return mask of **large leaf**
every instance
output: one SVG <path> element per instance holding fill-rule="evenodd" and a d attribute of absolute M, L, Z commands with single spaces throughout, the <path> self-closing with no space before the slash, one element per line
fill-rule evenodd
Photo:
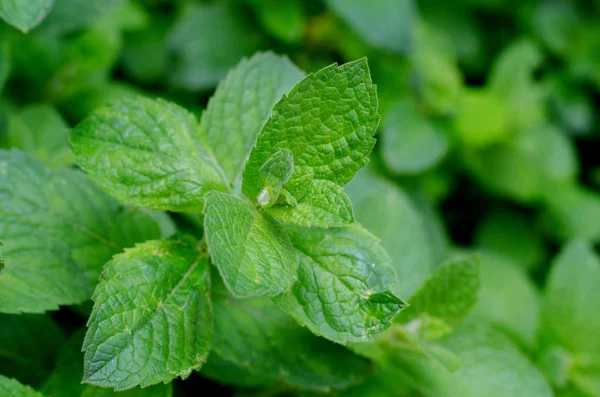
<path fill-rule="evenodd" d="M 350 218 L 330 224 L 321 215 L 323 208 L 328 208 L 330 203 L 335 208 L 331 211 L 338 214 L 340 201 L 348 201 L 343 192 L 328 188 L 328 200 L 324 197 L 315 197 L 311 192 L 322 190 L 329 181 L 341 187 L 354 177 L 355 173 L 367 163 L 369 154 L 375 142 L 372 136 L 378 124 L 376 88 L 372 83 L 366 58 L 339 66 L 334 64 L 308 76 L 294 87 L 274 108 L 271 116 L 261 131 L 244 170 L 242 191 L 252 200 L 258 201 L 266 187 L 260 171 L 264 164 L 281 149 L 291 151 L 293 158 L 293 173 L 283 187 L 295 200 L 287 199 L 277 210 L 276 215 L 288 222 L 302 220 L 304 225 L 333 226 L 349 222 Z M 297 206 L 303 205 L 307 207 L 317 207 L 314 211 L 302 210 L 303 216 L 293 216 Z"/>
<path fill-rule="evenodd" d="M 25 33 L 39 24 L 46 16 L 52 7 L 55 0 L 0 0 L 0 17 L 11 25 Z"/>
<path fill-rule="evenodd" d="M 286 58 L 278 56 L 272 53 L 258 53 L 248 60 L 244 60 L 228 74 L 227 78 L 219 85 L 215 94 L 209 102 L 206 112 L 203 113 L 200 127 L 206 136 L 207 141 L 230 182 L 234 184 L 239 183 L 246 160 L 255 142 L 259 132 L 270 115 L 273 107 L 294 85 L 304 77 L 304 73 L 295 66 Z"/>
<path fill-rule="evenodd" d="M 232 297 L 220 282 L 214 281 L 213 300 L 215 316 L 215 327 L 212 350 L 207 363 L 203 369 L 203 374 L 224 383 L 243 386 L 267 385 L 281 381 L 296 388 L 325 391 L 342 388 L 358 383 L 370 373 L 369 363 L 341 346 L 317 337 L 297 323 L 268 299 L 264 298 L 256 298 L 239 300 Z"/>
<path fill-rule="evenodd" d="M 214 193 L 208 196 L 205 214 L 205 231 L 210 255 L 220 272 L 226 285 L 237 296 L 275 295 L 289 290 L 297 277 L 297 263 L 296 254 L 286 234 L 280 224 L 267 215 L 257 210 L 246 200 L 222 193 Z"/>
<path fill-rule="evenodd" d="M 193 115 L 177 105 L 161 100 L 140 99 L 123 99 L 96 111 L 73 130 L 71 136 L 73 150 L 81 167 L 90 172 L 90 177 L 110 193 L 120 199 L 133 204 L 158 209 L 188 211 L 202 211 L 207 191 L 224 189 L 222 171 L 203 146 L 203 140 L 198 131 L 197 121 Z"/>
<path fill-rule="evenodd" d="M 0 312 L 11 313 L 30 312 L 35 313 L 57 309 L 59 305 L 80 303 L 90 298 L 103 266 L 113 255 L 138 242 L 160 236 L 160 231 L 155 221 L 144 212 L 124 207 L 106 195 L 81 173 L 71 169 L 52 171 L 46 168 L 38 161 L 20 152 L 0 151 L 0 235 L 4 244 L 2 250 L 5 266 L 0 283 Z"/>
<path fill-rule="evenodd" d="M 303 325 L 307 327 L 315 333 L 336 342 L 344 344 L 349 341 L 362 341 L 370 339 L 373 334 L 381 333 L 391 325 L 392 318 L 406 305 L 388 290 L 395 280 L 394 270 L 389 266 L 389 258 L 379 243 L 378 239 L 357 224 L 342 228 L 310 228 L 290 227 L 286 229 L 300 256 L 300 264 L 297 281 L 290 292 L 275 298 L 275 301 Z"/>
<path fill-rule="evenodd" d="M 144 387 L 161 382 L 166 383 L 177 377 L 186 377 L 195 369 L 199 369 L 207 357 L 212 333 L 212 311 L 210 299 L 210 281 L 207 254 L 192 238 L 179 237 L 168 240 L 158 240 L 146 242 L 115 256 L 104 268 L 102 279 L 94 294 L 94 309 L 88 323 L 88 330 L 83 347 L 85 353 L 84 382 L 103 387 L 111 387 L 118 391 L 128 389 L 138 385 Z"/>

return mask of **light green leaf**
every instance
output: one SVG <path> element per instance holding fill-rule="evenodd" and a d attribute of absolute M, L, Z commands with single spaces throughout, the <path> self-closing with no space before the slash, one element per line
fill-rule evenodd
<path fill-rule="evenodd" d="M 42 382 L 52 369 L 52 362 L 64 338 L 63 332 L 53 320 L 47 315 L 12 315 L 0 314 L 0 373 L 8 377 L 14 378 L 24 383 L 37 387 Z"/>
<path fill-rule="evenodd" d="M 0 0 L 0 18 L 4 19 L 6 22 L 25 33 L 40 24 L 53 6 L 54 0 Z"/>
<path fill-rule="evenodd" d="M 368 42 L 375 47 L 398 53 L 406 53 L 413 47 L 413 30 L 418 18 L 418 13 L 416 5 L 412 0 L 385 0 L 374 3 L 364 0 L 326 0 L 326 4 Z"/>
<path fill-rule="evenodd" d="M 390 326 L 392 318 L 406 305 L 388 290 L 395 280 L 395 274 L 389 264 L 390 260 L 387 254 L 379 244 L 379 240 L 360 226 L 354 225 L 342 228 L 311 228 L 289 227 L 286 230 L 294 246 L 299 252 L 300 262 L 297 281 L 290 292 L 273 299 L 302 325 L 307 327 L 316 334 L 342 344 L 352 341 L 361 341 L 370 340 L 371 336 L 382 332 Z"/>
<path fill-rule="evenodd" d="M 350 224 L 354 222 L 354 217 L 352 205 L 343 188 L 333 182 L 325 180 L 314 179 L 306 186 L 303 182 L 298 188 L 293 187 L 291 193 L 286 190 L 283 191 L 284 195 L 284 201 L 292 202 L 273 206 L 267 208 L 267 212 L 283 222 L 302 226 L 313 226 L 322 227 L 341 226 Z M 305 189 L 305 193 L 300 193 Z"/>
<path fill-rule="evenodd" d="M 47 105 L 31 105 L 22 109 L 19 113 L 12 116 L 9 120 L 9 127 L 7 131 L 7 137 L 9 145 L 30 153 L 34 155 L 51 167 L 55 167 L 74 164 L 75 159 L 68 145 L 67 139 L 68 131 L 68 126 L 60 114 L 53 108 Z"/>
<path fill-rule="evenodd" d="M 481 287 L 478 301 L 469 316 L 477 321 L 488 323 L 501 330 L 520 344 L 529 348 L 534 346 L 539 323 L 540 303 L 540 296 L 536 287 L 523 271 L 522 267 L 499 255 L 489 252 L 482 252 L 480 255 Z"/>
<path fill-rule="evenodd" d="M 407 322 L 422 314 L 433 316 L 452 323 L 462 319 L 476 303 L 480 287 L 479 264 L 479 259 L 475 257 L 468 257 L 451 260 L 441 265 L 409 301 L 410 306 L 397 318 L 398 321 Z"/>
<path fill-rule="evenodd" d="M 532 397 L 553 397 L 553 391 L 542 375 L 514 345 L 499 332 L 484 327 L 467 324 L 459 327 L 441 341 L 442 346 L 459 356 L 461 360 L 461 367 L 452 375 L 458 380 L 462 382 L 472 397 L 484 396 L 489 397 L 523 396 Z"/>
<path fill-rule="evenodd" d="M 298 82 L 304 77 L 304 73 L 286 58 L 278 56 L 272 53 L 258 53 L 248 60 L 243 60 L 219 85 L 214 96 L 210 99 L 207 109 L 202 116 L 200 127 L 206 136 L 207 141 L 230 182 L 237 185 L 240 181 L 245 162 L 255 142 L 259 132 L 270 115 L 274 105 Z"/>
<path fill-rule="evenodd" d="M 271 156 L 281 149 L 287 149 L 293 154 L 294 168 L 292 176 L 284 187 L 294 195 L 303 193 L 312 180 L 326 180 L 342 186 L 352 179 L 357 171 L 368 162 L 368 156 L 375 142 L 372 137 L 378 123 L 376 88 L 372 84 L 366 58 L 339 66 L 334 64 L 308 76 L 294 87 L 274 108 L 271 116 L 264 126 L 252 151 L 244 171 L 242 191 L 252 200 L 256 200 L 266 186 L 260 175 L 260 169 Z M 328 203 L 324 202 L 320 206 L 326 209 Z M 340 203 L 339 199 L 331 201 Z"/>
<path fill-rule="evenodd" d="M 541 334 L 544 344 L 557 344 L 568 348 L 572 353 L 586 356 L 600 353 L 600 319 L 597 314 L 597 309 L 600 304 L 600 291 L 598 287 L 600 280 L 600 260 L 591 244 L 575 239 L 563 248 L 557 258 L 553 261 L 551 271 L 544 291 Z"/>
<path fill-rule="evenodd" d="M 283 149 L 277 152 L 268 159 L 259 170 L 260 175 L 264 182 L 265 188 L 258 197 L 258 201 L 260 205 L 265 206 L 276 202 L 282 192 L 283 186 L 291 177 L 293 173 L 293 155 L 289 150 Z"/>
<path fill-rule="evenodd" d="M 382 245 L 390 255 L 393 267 L 397 275 L 398 282 L 392 286 L 392 291 L 396 296 L 407 297 L 412 295 L 430 275 L 434 265 L 434 253 L 428 232 L 424 223 L 423 217 L 415 207 L 408 196 L 397 186 L 385 179 L 378 177 L 369 170 L 357 174 L 357 178 L 347 185 L 346 189 L 353 202 L 357 220 L 376 236 L 381 239 Z"/>
<path fill-rule="evenodd" d="M 0 151 L 0 235 L 4 243 L 2 251 L 6 266 L 0 284 L 0 312 L 17 313 L 23 312 L 38 313 L 48 310 L 57 310 L 58 306 L 80 303 L 90 298 L 103 266 L 113 255 L 138 242 L 160 236 L 160 230 L 152 218 L 141 211 L 124 207 L 105 194 L 82 173 L 71 169 L 52 171 L 46 168 L 38 161 L 20 152 Z"/>
<path fill-rule="evenodd" d="M 531 127 L 538 123 L 543 122 L 546 118 L 546 107 L 545 102 L 547 94 L 545 87 L 534 80 L 534 73 L 544 60 L 541 50 L 532 42 L 526 39 L 521 39 L 511 44 L 499 55 L 490 72 L 488 87 L 491 93 L 504 102 L 508 108 L 508 113 L 510 117 L 510 128 L 521 129 Z"/>
<path fill-rule="evenodd" d="M 510 131 L 510 122 L 508 109 L 505 103 L 487 91 L 471 89 L 465 92 L 461 98 L 454 121 L 454 127 L 461 143 L 473 147 L 483 147 L 504 140 Z"/>
<path fill-rule="evenodd" d="M 266 214 L 256 210 L 250 202 L 227 194 L 214 192 L 208 195 L 205 212 L 205 232 L 211 257 L 221 274 L 227 287 L 237 296 L 242 297 L 254 296 L 266 294 L 275 295 L 290 289 L 297 277 L 297 263 L 296 254 L 287 236 L 280 225 Z"/>
<path fill-rule="evenodd" d="M 75 31 L 86 27 L 100 20 L 123 4 L 124 0 L 54 0 L 54 6 L 41 26 L 39 30 L 42 32 L 54 34 L 63 34 Z"/>
<path fill-rule="evenodd" d="M 94 294 L 94 309 L 88 323 L 88 329 L 83 347 L 85 353 L 84 382 L 97 386 L 113 388 L 117 391 L 128 389 L 138 385 L 144 387 L 162 382 L 166 383 L 177 377 L 187 378 L 193 369 L 199 369 L 207 357 L 212 333 L 212 311 L 210 299 L 210 284 L 209 267 L 206 252 L 197 249 L 195 239 L 179 237 L 168 240 L 150 241 L 136 246 L 114 257 L 104 268 L 102 279 Z"/>
<path fill-rule="evenodd" d="M 204 205 L 204 199 L 207 191 L 224 189 L 222 172 L 203 146 L 195 117 L 184 109 L 172 103 L 161 100 L 140 99 L 122 99 L 96 111 L 73 130 L 70 136 L 73 150 L 81 167 L 88 171 L 91 178 L 113 195 L 126 202 L 155 209 L 202 212 Z"/>
<path fill-rule="evenodd" d="M 425 171 L 435 166 L 444 156 L 448 149 L 448 138 L 420 113 L 415 103 L 409 100 L 404 100 L 389 106 L 381 131 L 381 147 L 383 159 L 390 170 L 397 174 L 417 174 Z"/>
<path fill-rule="evenodd" d="M 258 46 L 256 35 L 249 28 L 237 9 L 221 4 L 193 4 L 186 8 L 167 35 L 167 48 L 175 59 L 174 65 L 170 71 L 170 82 L 174 87 L 186 90 L 206 90 L 214 87 L 244 56 L 248 56 L 255 52 Z"/>
<path fill-rule="evenodd" d="M 43 395 L 35 391 L 28 386 L 23 385 L 17 381 L 13 379 L 8 378 L 0 374 L 0 394 L 4 397 L 46 397 Z"/>
<path fill-rule="evenodd" d="M 295 388 L 323 391 L 344 388 L 362 381 L 370 372 L 370 363 L 354 354 L 343 347 L 318 337 L 299 325 L 294 320 L 266 298 L 234 299 L 220 282 L 214 281 L 213 298 L 215 317 L 215 327 L 212 349 L 207 363 L 202 370 L 203 375 L 227 384 L 246 386 L 268 385 L 277 382 L 283 382 Z"/>

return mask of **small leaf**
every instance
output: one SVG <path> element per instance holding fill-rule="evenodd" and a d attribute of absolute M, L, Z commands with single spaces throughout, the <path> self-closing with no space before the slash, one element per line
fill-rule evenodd
<path fill-rule="evenodd" d="M 266 161 L 261 167 L 259 171 L 265 187 L 258 197 L 258 202 L 263 206 L 274 203 L 278 200 L 284 185 L 290 178 L 293 172 L 293 155 L 289 150 L 283 149 L 277 152 Z"/>
<path fill-rule="evenodd" d="M 266 186 L 260 175 L 260 169 L 265 162 L 279 150 L 286 149 L 292 153 L 294 161 L 293 175 L 283 187 L 294 195 L 308 193 L 302 192 L 300 186 L 312 187 L 311 180 L 326 180 L 342 186 L 352 179 L 357 171 L 368 162 L 368 156 L 375 142 L 372 136 L 378 124 L 376 87 L 372 84 L 366 58 L 339 66 L 334 64 L 308 76 L 294 87 L 274 108 L 271 116 L 260 133 L 244 170 L 242 190 L 247 197 L 254 201 L 258 201 L 258 196 Z M 328 201 L 321 203 L 321 208 L 327 208 Z"/>
<path fill-rule="evenodd" d="M 207 357 L 212 333 L 212 311 L 210 299 L 209 267 L 206 253 L 196 249 L 196 242 L 190 238 L 179 237 L 168 240 L 148 241 L 115 256 L 104 268 L 103 277 L 94 294 L 94 309 L 88 323 L 88 329 L 83 347 L 85 353 L 84 382 L 97 386 L 113 388 L 117 391 L 128 389 L 138 385 L 144 387 L 161 382 L 166 383 L 177 377 L 187 378 L 193 369 L 199 369 Z"/>
<path fill-rule="evenodd" d="M 304 77 L 304 73 L 286 58 L 270 53 L 258 53 L 248 60 L 241 61 L 236 68 L 229 72 L 227 78 L 220 83 L 206 110 L 202 116 L 200 127 L 205 133 L 207 141 L 230 182 L 237 185 L 240 181 L 244 165 L 262 127 L 269 117 L 273 106 L 298 82 Z"/>
<path fill-rule="evenodd" d="M 43 395 L 35 391 L 28 386 L 23 385 L 17 381 L 13 379 L 8 378 L 0 374 L 0 394 L 4 397 L 46 397 Z"/>
<path fill-rule="evenodd" d="M 49 12 L 54 4 L 54 0 L 0 0 L 0 17 L 10 24 L 24 33 L 28 33 L 27 32 L 41 23 Z"/>
<path fill-rule="evenodd" d="M 195 117 L 181 107 L 163 100 L 140 99 L 122 99 L 96 111 L 74 129 L 71 135 L 73 150 L 81 167 L 89 172 L 90 177 L 110 193 L 121 200 L 137 205 L 151 208 L 178 211 L 202 211 L 206 193 L 212 190 L 224 190 L 222 171 L 203 146 Z"/>
<path fill-rule="evenodd" d="M 477 301 L 480 283 L 479 274 L 479 260 L 474 257 L 452 260 L 440 266 L 425 283 L 417 293 L 409 300 L 410 306 L 398 317 L 398 321 L 407 322 L 422 314 L 427 314 L 451 323 L 459 320 L 465 316 Z"/>
<path fill-rule="evenodd" d="M 211 257 L 221 274 L 225 283 L 235 296 L 244 297 L 268 294 L 275 295 L 288 290 L 297 278 L 297 264 L 296 255 L 288 237 L 278 223 L 267 215 L 255 209 L 249 201 L 225 194 L 214 192 L 208 195 L 205 213 L 205 231 Z"/>
<path fill-rule="evenodd" d="M 392 318 L 405 306 L 404 302 L 393 295 L 388 289 L 395 279 L 395 274 L 389 264 L 389 258 L 375 237 L 358 225 L 327 229 L 290 227 L 286 228 L 293 244 L 300 254 L 300 267 L 298 271 L 298 280 L 290 292 L 273 299 L 297 320 L 316 334 L 342 344 L 352 341 L 364 341 L 370 339 L 373 334 L 381 333 L 391 325 Z"/>

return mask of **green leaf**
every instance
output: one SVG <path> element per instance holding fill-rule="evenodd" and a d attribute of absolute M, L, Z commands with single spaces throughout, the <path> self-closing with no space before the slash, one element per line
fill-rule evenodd
<path fill-rule="evenodd" d="M 461 367 L 452 375 L 465 385 L 468 392 L 472 397 L 484 396 L 489 397 L 523 396 L 532 397 L 551 397 L 554 393 L 542 375 L 517 348 L 499 332 L 484 327 L 467 324 L 461 326 L 442 340 L 441 345 L 459 356 L 461 360 Z"/>
<path fill-rule="evenodd" d="M 23 385 L 17 381 L 13 379 L 8 378 L 0 374 L 0 395 L 7 397 L 45 397 L 45 396 L 35 391 L 28 386 Z"/>
<path fill-rule="evenodd" d="M 304 8 L 304 3 L 300 0 L 290 0 L 283 2 L 275 0 L 247 0 L 247 3 L 254 7 L 258 18 L 267 32 L 274 36 L 278 39 L 288 44 L 294 44 L 299 43 L 303 36 L 306 19 Z"/>
<path fill-rule="evenodd" d="M 291 188 L 292 192 L 284 190 L 284 204 L 269 206 L 266 211 L 274 217 L 286 223 L 304 226 L 315 226 L 322 227 L 341 226 L 350 224 L 354 222 L 354 217 L 352 205 L 343 188 L 331 181 L 314 179 L 307 185 L 301 183 L 299 189 Z M 266 186 L 263 192 L 269 192 L 269 186 Z M 260 194 L 259 200 L 265 195 Z M 300 193 L 306 188 L 306 192 Z"/>
<path fill-rule="evenodd" d="M 52 369 L 52 361 L 57 353 L 61 343 L 64 338 L 63 332 L 49 316 L 43 315 L 12 315 L 0 314 L 0 373 L 30 385 L 37 386 L 42 382 Z"/>
<path fill-rule="evenodd" d="M 84 354 L 81 350 L 85 336 L 85 328 L 81 328 L 72 335 L 67 342 L 55 347 L 60 349 L 55 361 L 53 371 L 42 386 L 40 390 L 43 394 L 49 397 L 80 397 L 84 390 L 89 387 L 91 388 L 96 386 L 88 386 L 82 383 Z"/>
<path fill-rule="evenodd" d="M 292 176 L 284 186 L 293 196 L 304 195 L 304 197 L 295 197 L 299 206 L 306 199 L 306 207 L 312 207 L 320 201 L 320 208 L 329 208 L 328 201 L 323 202 L 319 194 L 310 194 L 311 188 L 323 188 L 324 183 L 312 184 L 313 180 L 324 180 L 343 186 L 353 178 L 356 172 L 368 162 L 368 156 L 375 142 L 372 137 L 378 123 L 376 87 L 372 84 L 366 58 L 339 66 L 334 64 L 308 76 L 294 87 L 273 109 L 272 114 L 260 133 L 244 170 L 242 190 L 251 200 L 257 200 L 266 186 L 260 174 L 260 169 L 278 150 L 287 149 L 293 154 L 294 167 Z M 278 209 L 278 216 L 290 211 L 285 221 L 299 219 L 293 215 L 295 205 L 288 205 Z M 339 213 L 339 204 L 347 199 L 340 193 L 341 197 L 332 199 L 332 212 Z M 317 214 L 313 225 L 323 218 Z M 318 226 L 328 226 L 320 222 Z"/>
<path fill-rule="evenodd" d="M 464 93 L 459 103 L 456 116 L 454 120 L 454 127 L 461 142 L 470 147 L 484 147 L 494 143 L 499 142 L 506 138 L 510 130 L 510 122 L 508 109 L 505 103 L 487 91 L 471 89 Z"/>
<path fill-rule="evenodd" d="M 255 142 L 259 132 L 269 117 L 274 105 L 299 81 L 304 77 L 304 73 L 286 58 L 278 56 L 272 53 L 258 53 L 248 60 L 242 60 L 239 65 L 228 74 L 227 78 L 220 83 L 214 95 L 210 100 L 207 109 L 202 116 L 200 127 L 206 136 L 207 141 L 224 171 L 229 181 L 235 185 L 239 184 L 245 162 Z"/>
<path fill-rule="evenodd" d="M 556 344 L 564 346 L 573 353 L 587 356 L 593 354 L 600 354 L 600 322 L 597 312 L 597 308 L 600 303 L 600 292 L 597 287 L 600 282 L 600 260 L 591 244 L 578 240 L 574 240 L 565 246 L 552 264 L 551 271 L 544 291 L 541 334 L 544 344 Z"/>
<path fill-rule="evenodd" d="M 546 230 L 561 241 L 572 238 L 579 238 L 594 241 L 600 241 L 600 194 L 595 190 L 588 189 L 582 186 L 572 184 L 553 189 L 544 196 Z"/>
<path fill-rule="evenodd" d="M 386 165 L 393 172 L 397 174 L 417 174 L 425 171 L 435 166 L 444 157 L 448 150 L 448 137 L 421 114 L 415 103 L 409 100 L 403 100 L 390 106 L 387 112 L 381 131 L 381 145 L 382 155 Z"/>
<path fill-rule="evenodd" d="M 157 209 L 202 212 L 207 191 L 224 189 L 222 171 L 203 146 L 202 137 L 198 132 L 197 121 L 193 115 L 175 104 L 161 100 L 140 99 L 122 99 L 96 111 L 73 130 L 70 136 L 73 150 L 81 167 L 90 172 L 90 177 L 110 193 L 121 200 L 137 205 Z"/>
<path fill-rule="evenodd" d="M 387 180 L 377 176 L 368 169 L 357 174 L 357 178 L 347 185 L 346 189 L 353 202 L 357 220 L 376 236 L 381 239 L 382 245 L 390 255 L 392 265 L 397 275 L 398 282 L 392 286 L 392 292 L 396 295 L 402 297 L 411 296 L 432 273 L 434 261 L 434 254 L 431 241 L 424 222 L 423 216 L 415 207 L 408 196 L 397 186 Z"/>
<path fill-rule="evenodd" d="M 100 20 L 123 4 L 124 0 L 54 0 L 54 5 L 44 22 L 40 27 L 40 32 L 55 34 L 63 34 L 72 32 L 86 27 Z"/>
<path fill-rule="evenodd" d="M 212 349 L 207 363 L 202 370 L 203 375 L 227 384 L 250 386 L 267 385 L 277 382 L 283 382 L 295 388 L 323 391 L 344 388 L 362 381 L 370 372 L 369 362 L 355 355 L 343 347 L 313 335 L 310 331 L 302 327 L 293 319 L 266 298 L 235 299 L 219 281 L 214 281 L 213 300 L 215 316 L 215 326 Z"/>
<path fill-rule="evenodd" d="M 175 59 L 174 65 L 170 71 L 170 82 L 174 87 L 187 90 L 204 90 L 212 88 L 244 57 L 253 54 L 257 48 L 257 38 L 240 16 L 237 10 L 222 4 L 194 4 L 187 7 L 173 26 L 167 37 L 167 48 Z"/>
<path fill-rule="evenodd" d="M 427 314 L 451 323 L 456 322 L 468 314 L 477 301 L 480 286 L 479 265 L 479 259 L 474 256 L 452 260 L 441 265 L 409 301 L 410 305 L 397 319 L 398 321 L 407 322 L 422 314 Z"/>
<path fill-rule="evenodd" d="M 508 113 L 510 117 L 510 127 L 516 129 L 529 128 L 546 119 L 545 101 L 547 92 L 543 86 L 534 80 L 534 72 L 542 64 L 543 58 L 541 50 L 532 42 L 526 39 L 521 39 L 506 47 L 495 62 L 490 73 L 488 87 L 491 93 L 504 102 L 508 108 Z"/>
<path fill-rule="evenodd" d="M 14 27 L 25 33 L 40 24 L 49 12 L 53 5 L 54 0 L 0 0 L 0 18 L 1 18 Z"/>
<path fill-rule="evenodd" d="M 506 210 L 494 210 L 486 215 L 477 228 L 475 238 L 476 243 L 480 248 L 500 254 L 528 270 L 531 270 L 539 266 L 545 255 L 544 249 L 545 249 L 541 234 L 527 219 L 523 217 L 518 213 Z"/>
<path fill-rule="evenodd" d="M 382 332 L 390 326 L 392 318 L 406 305 L 388 290 L 395 280 L 395 274 L 389 264 L 390 260 L 387 254 L 379 244 L 379 240 L 360 226 L 353 225 L 342 228 L 311 228 L 289 227 L 285 229 L 300 257 L 300 266 L 298 272 L 298 280 L 289 292 L 275 298 L 276 302 L 302 325 L 307 327 L 316 334 L 342 344 L 349 342 L 370 340 L 371 336 Z"/>
<path fill-rule="evenodd" d="M 540 303 L 540 297 L 537 288 L 527 276 L 520 265 L 514 263 L 500 255 L 489 252 L 482 252 L 480 255 L 481 287 L 478 300 L 469 317 L 481 322 L 488 323 L 501 330 L 520 344 L 529 348 L 534 346 L 539 323 Z"/>
<path fill-rule="evenodd" d="M 512 140 L 478 150 L 469 151 L 465 152 L 465 161 L 469 170 L 478 181 L 489 190 L 497 194 L 520 202 L 527 203 L 541 200 L 547 192 L 553 191 L 555 187 L 573 181 L 579 172 L 579 168 L 574 143 L 566 136 L 564 132 L 551 125 L 540 125 L 515 135 Z"/>
<path fill-rule="evenodd" d="M 90 298 L 103 266 L 114 254 L 135 243 L 160 236 L 160 230 L 153 219 L 141 211 L 124 207 L 106 195 L 82 173 L 71 169 L 52 171 L 46 168 L 38 161 L 20 152 L 0 151 L 0 201 L 4 204 L 0 208 L 0 235 L 4 243 L 3 252 L 6 267 L 0 280 L 0 312 L 11 313 L 25 312 L 38 313 L 48 310 L 57 310 L 58 306 L 80 303 Z"/>
<path fill-rule="evenodd" d="M 418 13 L 416 5 L 412 0 L 385 0 L 374 3 L 364 0 L 326 0 L 326 4 L 347 23 L 354 30 L 364 39 L 372 45 L 382 49 L 398 53 L 406 53 L 413 47 L 413 30 L 418 18 Z"/>
<path fill-rule="evenodd" d="M 85 353 L 84 382 L 98 386 L 113 388 L 117 391 L 128 389 L 138 385 L 144 387 L 161 382 L 166 383 L 177 377 L 187 378 L 193 369 L 199 369 L 207 357 L 212 333 L 212 311 L 210 299 L 209 267 L 206 252 L 197 249 L 195 239 L 180 237 L 167 240 L 148 241 L 117 255 L 105 266 L 101 281 L 94 294 L 94 309 L 88 323 L 88 329 L 83 347 Z"/>
<path fill-rule="evenodd" d="M 275 295 L 289 290 L 297 277 L 297 262 L 296 255 L 287 235 L 279 224 L 267 215 L 255 209 L 250 202 L 227 194 L 214 192 L 208 195 L 205 212 L 205 231 L 211 257 L 218 268 L 227 286 L 234 295 L 241 297 L 255 296 L 264 294 Z"/>
<path fill-rule="evenodd" d="M 67 142 L 68 126 L 60 114 L 53 108 L 47 105 L 29 105 L 21 110 L 18 114 L 10 118 L 7 133 L 7 137 L 10 146 L 18 148 L 34 155 L 51 167 L 56 167 L 64 165 L 72 165 L 75 161 Z"/>
<path fill-rule="evenodd" d="M 260 193 L 264 193 L 263 195 L 259 195 L 258 200 L 260 205 L 265 206 L 276 202 L 281 194 L 284 185 L 291 177 L 293 173 L 293 155 L 289 150 L 283 149 L 277 152 L 267 160 L 259 170 L 262 179 L 265 185 L 265 189 Z"/>
<path fill-rule="evenodd" d="M 172 397 L 173 393 L 172 384 L 159 384 L 148 388 L 140 389 L 138 388 L 129 390 L 122 392 L 115 392 L 109 389 L 92 386 L 87 386 L 81 395 L 81 397 Z"/>

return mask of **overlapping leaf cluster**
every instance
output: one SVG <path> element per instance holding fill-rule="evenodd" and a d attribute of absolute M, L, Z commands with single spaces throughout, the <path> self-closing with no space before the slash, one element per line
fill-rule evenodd
<path fill-rule="evenodd" d="M 597 106 L 600 90 L 600 2 L 555 0 L 285 0 L 0 0 L 0 321 L 0 396 L 96 396 L 167 397 L 203 393 L 263 397 L 465 396 L 598 397 L 600 393 L 599 257 L 600 215 Z"/>

